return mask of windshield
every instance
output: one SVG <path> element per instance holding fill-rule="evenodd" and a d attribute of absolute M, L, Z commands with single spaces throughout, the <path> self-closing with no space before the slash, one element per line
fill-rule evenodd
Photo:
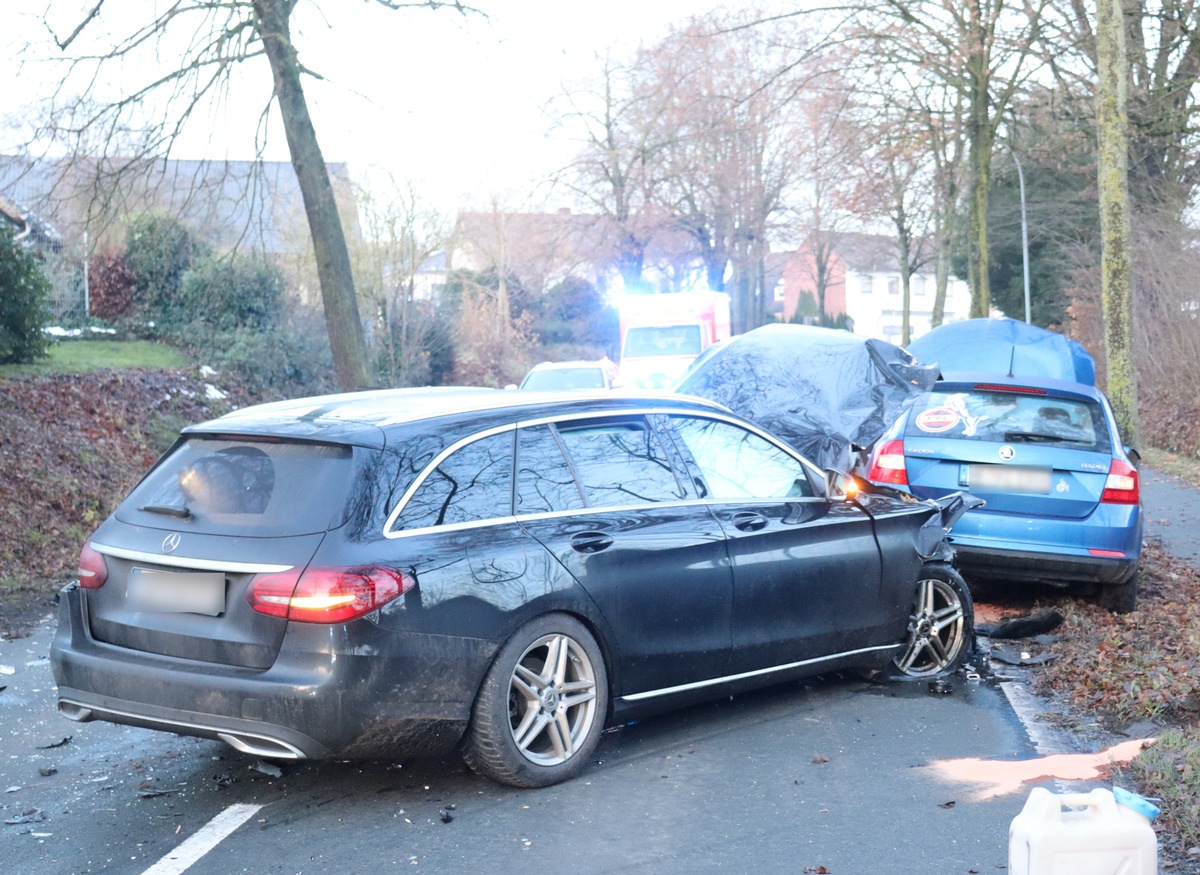
<path fill-rule="evenodd" d="M 697 324 L 692 325 L 646 326 L 629 328 L 627 332 L 622 353 L 623 357 L 633 357 L 663 355 L 684 355 L 697 356 L 702 352 L 701 343 L 701 327 Z"/>
<path fill-rule="evenodd" d="M 180 445 L 139 483 L 117 510 L 117 517 L 126 522 L 154 527 L 185 527 L 189 531 L 258 536 L 286 536 L 323 532 L 343 519 L 347 489 L 352 480 L 352 451 L 348 447 L 292 442 L 252 442 L 192 437 Z"/>
<path fill-rule="evenodd" d="M 961 440 L 1004 442 L 1037 442 L 1107 452 L 1112 449 L 1101 406 L 1090 400 L 1001 391 L 977 391 L 930 392 L 915 404 L 908 419 L 905 434 L 909 437 L 946 437 Z"/>

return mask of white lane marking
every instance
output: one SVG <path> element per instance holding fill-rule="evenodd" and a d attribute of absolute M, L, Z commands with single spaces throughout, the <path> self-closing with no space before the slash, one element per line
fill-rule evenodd
<path fill-rule="evenodd" d="M 1033 696 L 1024 684 L 1011 681 L 1003 681 L 999 685 L 1009 702 L 1010 706 L 1022 724 L 1030 741 L 1039 755 L 1049 755 L 1074 752 L 1078 749 L 1066 740 L 1061 732 L 1057 731 L 1044 721 L 1038 719 L 1044 708 L 1045 703 Z"/>
<path fill-rule="evenodd" d="M 144 872 L 143 875 L 177 875 L 183 873 L 262 808 L 262 805 L 246 804 L 235 804 L 224 810 L 198 831 Z"/>

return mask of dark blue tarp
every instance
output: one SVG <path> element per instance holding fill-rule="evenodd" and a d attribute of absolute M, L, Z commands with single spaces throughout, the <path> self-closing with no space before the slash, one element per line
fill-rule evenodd
<path fill-rule="evenodd" d="M 707 349 L 693 364 L 675 391 L 715 400 L 785 440 L 818 466 L 849 470 L 854 462 L 852 446 L 867 448 L 890 426 L 912 397 L 932 386 L 938 371 L 918 364 L 903 349 L 887 342 L 855 335 L 846 331 L 789 324 L 771 324 L 731 338 Z"/>
<path fill-rule="evenodd" d="M 1019 376 L 1041 376 L 1095 385 L 1095 367 L 1093 358 L 1079 343 L 1055 332 L 1008 318 L 980 318 L 950 323 L 933 329 L 910 343 L 906 350 L 922 364 L 935 365 L 944 373 L 961 372 L 986 372 Z"/>

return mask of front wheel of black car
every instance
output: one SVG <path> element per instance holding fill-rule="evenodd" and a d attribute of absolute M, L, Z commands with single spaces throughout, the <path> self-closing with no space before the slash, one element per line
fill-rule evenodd
<path fill-rule="evenodd" d="M 570 779 L 580 771 L 597 744 L 604 725 L 607 708 L 607 676 L 602 654 L 593 636 L 580 622 L 564 614 L 549 614 L 526 624 L 502 647 L 486 676 L 476 701 L 462 756 L 473 771 L 501 783 L 519 787 L 542 787 Z"/>
<path fill-rule="evenodd" d="M 894 670 L 898 677 L 913 678 L 932 677 L 952 672 L 965 660 L 974 639 L 974 609 L 969 589 L 957 571 L 947 565 L 931 565 L 923 568 L 915 592 L 908 623 L 907 637 L 902 652 L 894 661 Z"/>

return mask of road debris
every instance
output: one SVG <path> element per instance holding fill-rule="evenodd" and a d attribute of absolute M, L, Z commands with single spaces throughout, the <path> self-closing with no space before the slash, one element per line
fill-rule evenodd
<path fill-rule="evenodd" d="M 994 639 L 1023 639 L 1050 632 L 1064 622 L 1064 615 L 1056 609 L 1051 608 L 1038 611 L 1025 617 L 1018 617 L 1006 619 L 994 624 L 978 624 L 976 630 L 978 634 Z"/>
<path fill-rule="evenodd" d="M 30 808 L 21 814 L 5 820 L 5 824 L 10 825 L 19 825 L 32 823 L 43 822 L 46 818 L 44 811 L 38 808 Z"/>
<path fill-rule="evenodd" d="M 282 777 L 283 773 L 281 768 L 277 765 L 259 759 L 253 766 L 254 770 L 266 775 L 277 778 Z"/>

